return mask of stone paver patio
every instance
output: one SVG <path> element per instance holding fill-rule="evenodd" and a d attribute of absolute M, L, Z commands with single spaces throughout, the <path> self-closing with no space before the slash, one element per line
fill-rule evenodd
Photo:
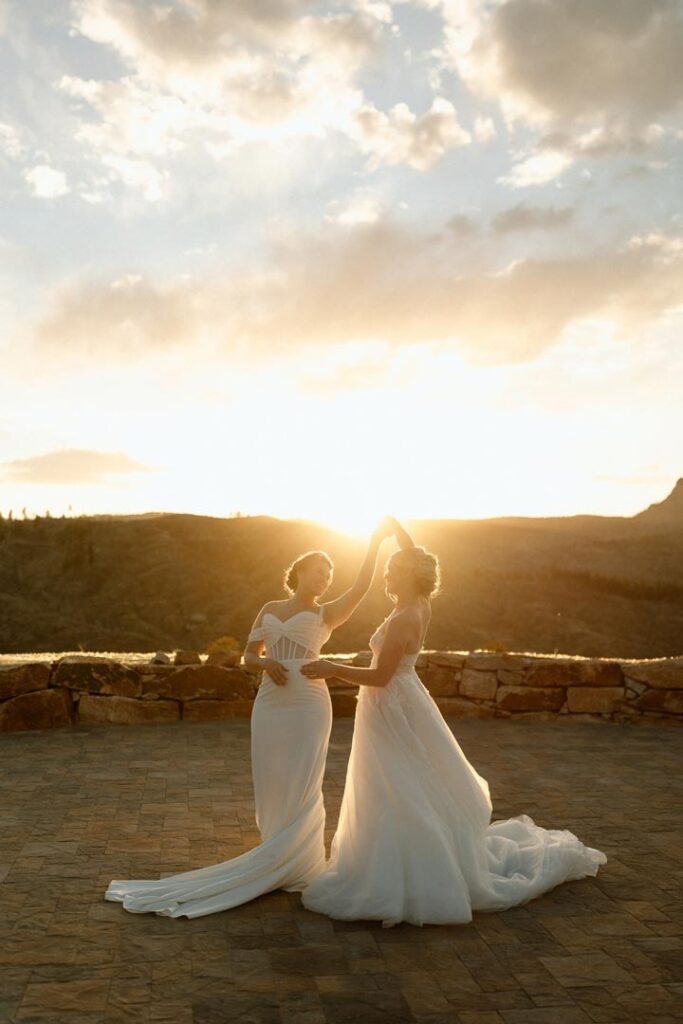
<path fill-rule="evenodd" d="M 111 878 L 156 877 L 225 860 L 257 844 L 249 759 L 249 720 L 67 729 L 6 734 L 0 738 L 0 1020 L 12 1022 L 167 1022 L 171 1024 L 321 1024 L 417 1022 L 424 1024 L 589 1024 L 593 1022 L 660 1024 L 683 1020 L 683 846 L 680 828 L 683 742 L 680 730 L 665 726 L 448 720 L 467 756 L 490 783 L 496 819 L 526 812 L 544 827 L 568 828 L 609 856 L 597 877 L 569 883 L 524 906 L 501 914 L 478 914 L 468 925 L 382 928 L 379 922 L 336 923 L 302 908 L 299 895 L 275 891 L 241 907 L 193 920 L 130 914 L 102 897 Z M 342 718 L 334 722 L 325 786 L 329 847 L 341 800 L 353 722 Z"/>

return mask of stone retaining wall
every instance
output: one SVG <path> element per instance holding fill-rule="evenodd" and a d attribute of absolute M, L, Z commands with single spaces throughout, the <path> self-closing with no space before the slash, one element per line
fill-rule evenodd
<path fill-rule="evenodd" d="M 422 652 L 416 665 L 419 676 L 445 716 L 473 718 L 511 718 L 570 721 L 662 722 L 683 725 L 683 657 L 642 660 L 616 660 L 522 654 L 475 652 Z M 249 717 L 260 678 L 241 667 L 225 667 L 204 662 L 190 665 L 128 664 L 108 658 L 82 655 L 62 657 L 52 662 L 30 662 L 0 668 L 0 732 L 76 725 L 128 724 Z M 328 682 L 335 716 L 350 716 L 355 712 L 358 689 L 332 678 Z M 329 660 L 356 665 L 369 665 L 370 653 L 353 655 L 329 656 Z"/>

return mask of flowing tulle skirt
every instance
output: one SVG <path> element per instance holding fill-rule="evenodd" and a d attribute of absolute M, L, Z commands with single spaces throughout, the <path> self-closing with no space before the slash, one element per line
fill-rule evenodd
<path fill-rule="evenodd" d="M 301 891 L 325 866 L 324 826 L 325 820 L 322 785 L 332 720 L 332 706 L 325 680 L 309 680 L 298 669 L 308 659 L 288 659 L 288 679 L 285 686 L 277 686 L 265 673 L 255 699 L 251 719 L 251 751 L 256 819 L 263 842 L 251 850 L 224 862 L 154 880 L 112 880 L 104 899 L 121 902 L 126 910 L 135 913 L 153 912 L 163 916 L 192 918 L 235 907 L 278 887 L 291 892 Z"/>
<path fill-rule="evenodd" d="M 302 893 L 303 906 L 340 920 L 381 920 L 385 928 L 403 921 L 414 924 L 470 922 L 474 911 L 497 911 L 523 904 L 563 882 L 595 874 L 607 858 L 603 852 L 583 845 L 570 830 L 539 828 L 527 814 L 491 823 L 492 806 L 487 782 L 469 762 L 412 665 L 399 669 L 385 689 L 361 687 L 339 821 L 327 866 Z"/>

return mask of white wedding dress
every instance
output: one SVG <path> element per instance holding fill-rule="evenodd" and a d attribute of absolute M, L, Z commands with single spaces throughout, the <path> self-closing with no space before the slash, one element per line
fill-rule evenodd
<path fill-rule="evenodd" d="M 122 902 L 124 909 L 134 913 L 153 912 L 163 916 L 192 918 L 232 908 L 279 887 L 289 892 L 300 892 L 325 867 L 323 779 L 332 719 L 332 705 L 325 679 L 311 680 L 300 673 L 301 664 L 320 658 L 320 650 L 331 634 L 321 606 L 318 612 L 303 610 L 283 621 L 270 613 L 263 613 L 261 625 L 251 630 L 248 641 L 264 639 L 267 655 L 288 667 L 287 684 L 278 687 L 264 671 L 253 706 L 251 721 L 251 751 L 256 820 L 263 841 L 251 850 L 222 863 L 152 880 L 112 880 L 105 894 L 106 900 Z"/>
<path fill-rule="evenodd" d="M 417 653 L 404 655 L 386 688 L 360 686 L 352 743 L 337 831 L 333 837 L 329 864 L 302 893 L 302 904 L 308 909 L 340 920 L 380 920 L 385 928 L 403 921 L 416 925 L 465 923 L 472 920 L 473 911 L 499 911 L 525 903 L 565 881 L 595 875 L 607 858 L 601 851 L 583 845 L 571 831 L 541 828 L 527 815 L 491 822 L 492 806 L 487 781 L 474 770 L 415 670 Z M 371 637 L 372 667 L 376 665 L 388 617 Z"/>

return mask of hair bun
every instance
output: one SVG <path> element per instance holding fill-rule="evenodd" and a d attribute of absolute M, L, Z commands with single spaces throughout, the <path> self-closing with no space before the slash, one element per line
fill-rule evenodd
<path fill-rule="evenodd" d="M 298 570 L 306 565 L 312 560 L 319 558 L 325 561 L 332 570 L 334 565 L 331 559 L 326 552 L 319 550 L 313 550 L 305 553 L 295 559 L 285 571 L 283 581 L 284 586 L 286 591 L 292 596 L 295 592 L 298 585 Z"/>
<path fill-rule="evenodd" d="M 401 549 L 392 556 L 392 561 L 396 561 L 400 566 L 413 575 L 418 591 L 422 596 L 431 597 L 437 594 L 440 588 L 440 568 L 438 558 L 422 546 L 413 546 L 415 547 Z"/>

